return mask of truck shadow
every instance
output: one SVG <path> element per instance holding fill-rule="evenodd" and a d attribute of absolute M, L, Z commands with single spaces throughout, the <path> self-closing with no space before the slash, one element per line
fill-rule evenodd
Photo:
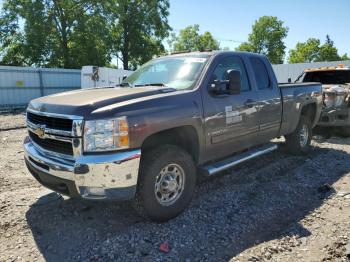
<path fill-rule="evenodd" d="M 282 146 L 280 150 L 244 164 L 229 171 L 229 175 L 223 175 L 200 183 L 190 208 L 177 218 L 162 224 L 148 222 L 137 216 L 128 203 L 120 203 L 88 202 L 80 200 L 69 200 L 42 201 L 53 196 L 48 195 L 32 206 L 25 215 L 37 245 L 46 261 L 58 261 L 95 260 L 99 261 L 114 260 L 126 261 L 148 259 L 152 261 L 156 259 L 172 261 L 190 259 L 225 261 L 258 243 L 293 235 L 301 237 L 312 234 L 300 224 L 300 220 L 318 207 L 335 192 L 331 185 L 350 171 L 350 155 L 340 150 L 315 147 L 309 157 L 288 156 Z M 171 251 L 167 254 L 159 252 L 159 245 L 164 241 L 168 241 Z"/>

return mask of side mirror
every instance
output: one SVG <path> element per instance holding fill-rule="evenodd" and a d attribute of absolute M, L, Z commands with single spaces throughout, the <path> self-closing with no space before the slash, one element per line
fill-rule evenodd
<path fill-rule="evenodd" d="M 228 78 L 227 89 L 228 90 L 230 94 L 240 94 L 241 88 L 241 76 L 240 71 L 232 69 L 227 71 Z"/>

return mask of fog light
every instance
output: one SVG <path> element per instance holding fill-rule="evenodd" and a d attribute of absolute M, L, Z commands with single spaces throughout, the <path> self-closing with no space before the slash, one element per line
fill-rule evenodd
<path fill-rule="evenodd" d="M 83 187 L 82 189 L 81 187 L 82 195 L 85 198 L 93 198 L 97 197 L 98 198 L 105 197 L 105 189 L 101 187 Z"/>

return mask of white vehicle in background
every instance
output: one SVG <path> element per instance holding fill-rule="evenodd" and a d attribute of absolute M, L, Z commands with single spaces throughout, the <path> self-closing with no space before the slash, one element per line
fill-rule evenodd
<path fill-rule="evenodd" d="M 121 83 L 123 79 L 124 78 L 130 75 L 133 71 L 127 70 L 110 68 L 93 66 L 84 66 L 82 67 L 81 76 L 81 87 L 82 89 L 98 87 L 104 87 L 115 86 Z"/>
<path fill-rule="evenodd" d="M 307 69 L 297 78 L 296 82 L 318 82 L 322 83 L 324 108 L 323 108 L 320 119 L 315 129 L 315 133 L 318 133 L 327 137 L 334 133 L 335 134 L 347 137 L 350 136 L 350 68 L 343 65 L 339 65 L 335 67 L 326 67 Z"/>

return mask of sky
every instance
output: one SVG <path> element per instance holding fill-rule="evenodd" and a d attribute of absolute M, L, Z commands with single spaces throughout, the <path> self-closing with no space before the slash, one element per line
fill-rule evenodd
<path fill-rule="evenodd" d="M 169 23 L 175 33 L 189 25 L 199 24 L 201 33 L 208 31 L 219 41 L 222 48 L 227 47 L 233 50 L 236 47 L 242 42 L 246 41 L 254 23 L 258 18 L 265 15 L 272 16 L 277 16 L 289 29 L 288 35 L 285 41 L 287 48 L 287 55 L 289 49 L 294 48 L 297 42 L 303 42 L 312 37 L 317 38 L 324 42 L 327 34 L 329 34 L 339 51 L 340 56 L 346 53 L 350 56 L 350 0 L 243 0 L 239 1 L 235 0 L 170 0 L 170 10 Z M 3 0 L 0 0 L 0 8 L 1 8 Z"/>
<path fill-rule="evenodd" d="M 339 51 L 340 56 L 345 53 L 350 54 L 350 0 L 282 0 L 243 0 L 239 1 L 231 0 L 170 0 L 170 10 L 169 23 L 175 32 L 189 25 L 200 24 L 200 32 L 209 31 L 220 43 L 221 47 L 229 47 L 231 50 L 238 46 L 241 42 L 246 41 L 254 23 L 258 18 L 265 15 L 272 16 L 276 16 L 285 23 L 285 26 L 289 27 L 289 32 L 285 42 L 288 50 L 295 47 L 297 42 L 305 42 L 309 37 L 319 38 L 323 43 L 328 33 Z"/>

